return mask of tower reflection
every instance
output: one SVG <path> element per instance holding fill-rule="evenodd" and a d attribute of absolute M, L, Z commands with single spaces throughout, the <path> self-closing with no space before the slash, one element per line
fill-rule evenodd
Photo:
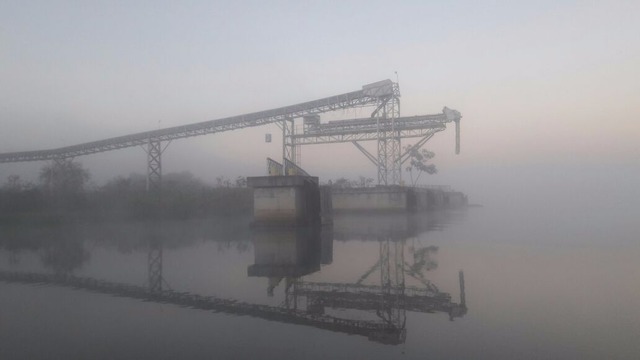
<path fill-rule="evenodd" d="M 449 293 L 442 292 L 426 277 L 425 272 L 437 268 L 437 262 L 432 258 L 439 248 L 435 246 L 425 246 L 407 245 L 417 234 L 439 228 L 444 225 L 436 220 L 404 215 L 389 216 L 385 215 L 350 215 L 334 218 L 335 227 L 319 229 L 286 229 L 258 231 L 254 236 L 255 263 L 248 268 L 248 275 L 268 278 L 267 293 L 272 296 L 275 287 L 285 279 L 285 299 L 283 307 L 292 311 L 305 313 L 313 316 L 330 318 L 334 324 L 340 324 L 345 332 L 365 334 L 372 341 L 388 344 L 402 344 L 406 338 L 406 311 L 426 313 L 443 312 L 449 315 L 450 320 L 464 316 L 467 311 L 464 289 L 464 273 L 459 272 L 460 302 L 456 304 Z M 354 283 L 313 282 L 303 280 L 305 276 L 320 270 L 321 259 L 332 259 L 333 239 L 335 233 L 340 240 L 355 239 L 377 241 L 379 253 L 373 264 Z M 418 281 L 419 286 L 408 286 L 405 282 L 406 275 Z M 364 312 L 375 315 L 364 321 L 358 312 Z M 329 265 L 330 260 L 321 262 Z M 326 249 L 323 253 L 317 249 Z M 408 253 L 410 260 L 406 260 Z"/>

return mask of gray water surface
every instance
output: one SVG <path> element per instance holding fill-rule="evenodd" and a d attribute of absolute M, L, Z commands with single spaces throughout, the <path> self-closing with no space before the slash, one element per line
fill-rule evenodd
<path fill-rule="evenodd" d="M 632 212 L 609 218 L 608 213 L 589 210 L 564 222 L 552 211 L 485 207 L 407 215 L 338 215 L 333 226 L 321 230 L 250 230 L 247 219 L 216 219 L 167 223 L 139 223 L 61 224 L 53 226 L 19 228 L 3 232 L 0 266 L 5 281 L 0 281 L 0 359 L 100 359 L 325 358 L 360 359 L 416 358 L 637 359 L 639 355 L 640 305 L 640 247 L 635 239 L 637 226 Z M 97 279 L 161 295 L 142 298 L 70 286 L 69 279 Z M 234 301 L 233 311 L 175 304 L 176 293 L 201 296 L 209 301 Z M 38 284 L 7 279 L 8 273 L 48 275 Z"/>

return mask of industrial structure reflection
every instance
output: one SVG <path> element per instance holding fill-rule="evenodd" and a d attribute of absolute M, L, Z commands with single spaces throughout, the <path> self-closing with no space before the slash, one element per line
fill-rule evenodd
<path fill-rule="evenodd" d="M 431 257 L 439 249 L 435 246 L 409 247 L 414 260 L 408 262 L 405 258 L 407 242 L 419 232 L 427 230 L 435 224 L 419 217 L 403 215 L 395 216 L 374 216 L 370 214 L 357 221 L 351 216 L 336 217 L 337 231 L 347 238 L 357 238 L 377 241 L 379 246 L 379 256 L 375 263 L 353 283 L 311 282 L 302 278 L 319 270 L 321 261 L 329 257 L 326 251 L 318 258 L 316 249 L 333 248 L 333 237 L 320 237 L 320 230 L 294 229 L 262 230 L 255 235 L 255 264 L 248 267 L 248 276 L 268 277 L 267 293 L 273 297 L 274 288 L 284 280 L 285 299 L 283 307 L 297 314 L 303 312 L 310 316 L 329 320 L 335 324 L 340 324 L 340 331 L 367 336 L 369 340 L 387 344 L 403 344 L 406 337 L 406 311 L 427 313 L 442 312 L 449 314 L 450 321 L 467 313 L 463 271 L 459 271 L 460 303 L 454 303 L 450 294 L 441 292 L 438 287 L 427 279 L 424 273 L 437 267 L 437 262 Z M 375 314 L 375 319 L 363 320 L 358 318 L 357 310 Z M 420 286 L 408 286 L 405 282 L 406 275 L 416 279 Z M 377 273 L 380 281 L 367 281 Z M 342 311 L 328 313 L 327 309 Z"/>
<path fill-rule="evenodd" d="M 248 275 L 267 278 L 266 293 L 273 296 L 275 290 L 283 289 L 285 298 L 281 305 L 275 306 L 172 290 L 163 278 L 163 231 L 160 227 L 151 226 L 146 235 L 148 247 L 148 283 L 142 286 L 109 281 L 88 277 L 75 276 L 72 272 L 35 273 L 31 272 L 0 271 L 0 281 L 19 283 L 56 285 L 154 302 L 237 315 L 243 315 L 290 324 L 303 325 L 336 332 L 365 336 L 372 341 L 387 344 L 402 344 L 406 337 L 406 312 L 446 313 L 451 320 L 466 314 L 467 310 L 464 291 L 464 274 L 460 272 L 460 303 L 453 302 L 450 294 L 441 291 L 427 279 L 425 272 L 438 266 L 433 257 L 438 248 L 434 246 L 418 246 L 411 244 L 416 231 L 422 232 L 429 222 L 412 220 L 402 216 L 393 221 L 387 217 L 360 222 L 348 217 L 344 219 L 337 218 L 333 229 L 306 228 L 259 231 L 254 232 L 254 264 L 248 265 Z M 315 282 L 307 281 L 303 278 L 333 263 L 333 237 L 340 237 L 376 241 L 379 253 L 369 268 L 351 283 Z M 417 285 L 405 284 L 405 278 L 412 278 Z"/>

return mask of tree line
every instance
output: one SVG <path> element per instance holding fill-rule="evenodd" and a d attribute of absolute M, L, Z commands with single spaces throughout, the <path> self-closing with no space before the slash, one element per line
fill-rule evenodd
<path fill-rule="evenodd" d="M 119 176 L 112 179 L 102 186 L 90 186 L 91 173 L 80 163 L 71 159 L 61 159 L 45 164 L 40 170 L 37 183 L 26 182 L 16 175 L 10 175 L 0 189 L 0 222 L 10 222 L 26 218 L 59 216 L 64 215 L 100 219 L 183 219 L 204 217 L 214 215 L 243 215 L 252 213 L 252 190 L 247 188 L 246 178 L 241 176 L 233 179 L 222 176 L 217 177 L 214 185 L 207 184 L 189 172 L 170 173 L 163 176 L 162 189 L 159 194 L 148 192 L 146 176 L 139 174 L 132 174 L 127 177 Z M 431 151 L 419 150 L 409 146 L 404 149 L 409 153 L 408 164 L 405 169 L 410 175 L 412 187 L 417 183 L 422 173 L 433 174 L 437 172 L 436 166 L 428 162 L 435 156 Z M 343 177 L 327 182 L 331 187 L 338 188 L 365 187 L 375 186 L 373 178 L 362 176 L 352 180 Z"/>
<path fill-rule="evenodd" d="M 68 159 L 48 163 L 40 169 L 37 183 L 26 182 L 16 175 L 10 175 L 0 189 L 0 217 L 7 221 L 23 218 L 53 215 L 65 215 L 91 219 L 141 219 L 158 218 L 181 219 L 204 217 L 211 215 L 240 215 L 250 213 L 252 206 L 252 192 L 246 186 L 246 179 L 242 177 L 231 179 L 222 176 L 217 178 L 215 185 L 207 184 L 189 172 L 171 173 L 164 175 L 161 194 L 152 194 L 147 191 L 146 175 L 137 174 L 115 177 L 102 186 L 89 186 L 91 175 L 79 162 Z"/>

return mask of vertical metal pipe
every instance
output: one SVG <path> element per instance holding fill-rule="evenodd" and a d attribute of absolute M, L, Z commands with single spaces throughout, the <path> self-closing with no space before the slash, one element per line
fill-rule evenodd
<path fill-rule="evenodd" d="M 466 307 L 466 300 L 465 289 L 464 274 L 462 270 L 460 270 L 459 273 L 460 296 L 460 305 L 464 307 Z"/>
<path fill-rule="evenodd" d="M 455 122 L 456 136 L 456 154 L 459 154 L 460 152 L 460 120 L 456 120 Z"/>

